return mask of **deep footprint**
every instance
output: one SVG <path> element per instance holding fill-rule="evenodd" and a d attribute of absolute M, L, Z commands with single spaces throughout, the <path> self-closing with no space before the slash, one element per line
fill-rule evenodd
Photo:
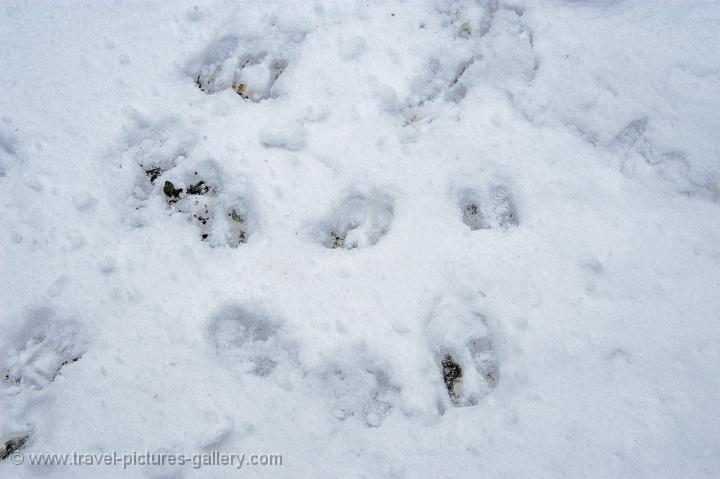
<path fill-rule="evenodd" d="M 494 339 L 486 318 L 470 306 L 466 301 L 451 297 L 439 302 L 426 326 L 426 333 L 448 398 L 453 406 L 471 406 L 476 404 L 497 386 L 499 379 L 499 366 Z"/>
<path fill-rule="evenodd" d="M 186 128 L 176 119 L 168 118 L 158 121 L 152 121 L 137 115 L 133 118 L 135 125 L 127 131 L 123 156 L 124 165 L 136 171 L 132 199 L 137 213 L 129 219 L 137 226 L 142 226 L 146 220 L 145 212 L 151 210 L 148 206 L 159 196 L 166 205 L 171 213 L 181 215 L 198 228 L 198 238 L 212 247 L 228 246 L 235 248 L 248 241 L 256 227 L 251 199 L 247 193 L 238 192 L 237 188 L 245 191 L 245 185 L 228 178 L 218 162 L 197 150 L 198 143 L 194 132 Z M 228 180 L 235 186 L 231 189 L 225 185 Z"/>

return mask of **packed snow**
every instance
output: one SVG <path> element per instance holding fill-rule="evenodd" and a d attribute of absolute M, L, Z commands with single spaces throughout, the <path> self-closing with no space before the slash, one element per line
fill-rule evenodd
<path fill-rule="evenodd" d="M 6 0 L 0 10 L 0 478 L 193 477 L 545 477 L 712 478 L 720 472 L 720 2 L 707 0 L 443 0 L 124 2 Z M 64 465 L 32 465 L 31 454 L 281 454 L 283 465 Z"/>

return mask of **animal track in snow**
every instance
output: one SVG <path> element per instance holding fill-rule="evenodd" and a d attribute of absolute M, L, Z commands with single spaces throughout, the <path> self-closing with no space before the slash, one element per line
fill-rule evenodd
<path fill-rule="evenodd" d="M 230 362 L 231 367 L 242 373 L 263 377 L 269 376 L 280 366 L 295 363 L 297 354 L 296 347 L 284 337 L 281 322 L 260 310 L 242 306 L 234 305 L 225 307 L 216 313 L 212 319 L 209 331 L 210 339 L 219 355 Z"/>
<path fill-rule="evenodd" d="M 256 102 L 277 96 L 275 85 L 288 66 L 287 54 L 292 53 L 292 45 L 297 41 L 297 37 L 276 32 L 274 36 L 249 36 L 225 35 L 207 47 L 195 63 L 200 63 L 191 69 L 197 86 L 205 93 L 213 94 L 230 88 L 243 98 Z"/>
<path fill-rule="evenodd" d="M 671 148 L 658 146 L 658 142 L 653 135 L 650 121 L 648 117 L 640 117 L 631 121 L 622 128 L 606 146 L 620 160 L 620 171 L 631 178 L 644 169 L 655 174 L 672 185 L 678 192 L 692 196 L 698 195 L 713 198 L 717 193 L 717 187 L 706 171 L 693 168 L 685 152 Z"/>
<path fill-rule="evenodd" d="M 141 170 L 136 179 L 135 198 L 140 201 L 138 210 L 154 195 L 160 196 L 172 211 L 184 215 L 199 228 L 199 238 L 213 246 L 227 245 L 234 247 L 247 242 L 255 226 L 251 204 L 246 196 L 227 191 L 223 183 L 223 174 L 218 164 L 213 160 L 204 158 L 195 151 L 195 142 L 191 134 L 185 135 L 175 123 L 166 121 L 153 124 L 138 121 L 139 127 L 129 135 L 129 146 L 124 155 L 131 163 L 139 165 Z"/>
<path fill-rule="evenodd" d="M 493 14 L 492 22 L 488 31 L 480 40 L 480 47 L 478 60 L 468 69 L 467 74 L 471 77 L 477 75 L 478 81 L 502 88 L 507 88 L 509 82 L 516 83 L 527 83 L 533 80 L 538 64 L 534 51 L 533 33 L 522 21 L 521 12 L 511 9 L 499 9 Z"/>
<path fill-rule="evenodd" d="M 507 186 L 495 184 L 484 190 L 470 189 L 464 189 L 457 194 L 458 204 L 462 214 L 462 221 L 472 230 L 499 228 L 505 230 L 518 225 L 518 217 L 514 201 Z"/>
<path fill-rule="evenodd" d="M 273 375 L 278 371 L 288 371 L 299 368 L 297 345 L 287 337 L 283 329 L 283 322 L 258 308 L 240 305 L 231 305 L 222 308 L 213 315 L 208 331 L 208 339 L 216 353 L 231 369 L 240 373 L 265 378 Z M 391 412 L 398 399 L 399 387 L 393 383 L 389 374 L 362 349 L 354 349 L 351 358 L 341 355 L 319 366 L 303 372 L 302 382 L 311 395 L 318 395 L 328 402 L 328 408 L 337 419 L 343 421 L 351 417 L 359 418 L 367 427 L 377 427 Z"/>
<path fill-rule="evenodd" d="M 356 192 L 347 196 L 319 227 L 318 236 L 325 247 L 336 249 L 340 248 L 347 249 L 360 248 L 374 245 L 389 231 L 394 213 L 393 200 L 389 195 L 377 190 L 375 190 L 368 194 Z"/>
<path fill-rule="evenodd" d="M 364 350 L 354 351 L 351 360 L 340 358 L 329 362 L 324 366 L 313 372 L 311 383 L 314 392 L 318 391 L 329 401 L 334 416 L 339 420 L 344 421 L 351 417 L 359 418 L 367 427 L 378 427 L 391 412 L 397 402 L 400 388 L 392 380 L 390 375 L 370 358 Z"/>
<path fill-rule="evenodd" d="M 23 419 L 28 410 L 33 408 L 34 400 L 38 397 L 32 393 L 46 388 L 61 375 L 67 367 L 81 359 L 89 344 L 89 340 L 79 324 L 72 320 L 57 319 L 51 309 L 43 308 L 31 312 L 20 330 L 13 333 L 5 333 L 3 340 L 3 355 L 0 359 L 0 406 L 4 415 L 0 432 L 0 462 L 25 447 L 34 434 L 32 425 L 26 423 Z"/>
<path fill-rule="evenodd" d="M 40 310 L 33 314 L 23 333 L 16 342 L 15 346 L 11 345 L 7 348 L 1 365 L 2 381 L 5 387 L 27 387 L 35 389 L 41 389 L 53 381 L 64 367 L 80 359 L 87 348 L 88 341 L 77 323 L 70 321 L 60 321 L 53 318 L 51 312 L 47 310 Z"/>
<path fill-rule="evenodd" d="M 426 326 L 426 334 L 441 377 L 449 399 L 454 406 L 469 406 L 477 404 L 480 399 L 491 392 L 497 386 L 499 379 L 499 365 L 496 351 L 495 340 L 487 320 L 482 314 L 476 311 L 464 300 L 453 297 L 448 297 L 441 300 L 435 308 Z"/>
<path fill-rule="evenodd" d="M 465 98 L 469 89 L 476 85 L 489 85 L 513 93 L 533 80 L 538 66 L 538 61 L 534 51 L 533 32 L 521 21 L 524 12 L 521 8 L 494 1 L 482 6 L 474 2 L 459 2 L 438 11 L 443 19 L 442 26 L 452 31 L 452 38 L 446 38 L 453 46 L 451 55 L 446 47 L 438 51 L 428 59 L 426 66 L 412 82 L 410 89 L 410 95 L 402 112 L 405 126 L 412 125 L 424 118 L 427 123 L 440 111 L 437 106 L 429 105 L 439 100 L 456 103 Z"/>
<path fill-rule="evenodd" d="M 250 231 L 250 226 L 248 212 L 249 208 L 239 200 L 234 202 L 230 201 L 222 193 L 219 173 L 212 162 L 208 161 L 194 167 L 205 172 L 201 175 L 195 170 L 177 174 L 175 170 L 168 173 L 162 187 L 162 192 L 168 204 L 176 211 L 190 216 L 200 230 L 201 239 L 211 241 L 211 244 L 217 244 L 218 239 L 232 247 L 236 247 L 240 244 L 247 242 Z"/>

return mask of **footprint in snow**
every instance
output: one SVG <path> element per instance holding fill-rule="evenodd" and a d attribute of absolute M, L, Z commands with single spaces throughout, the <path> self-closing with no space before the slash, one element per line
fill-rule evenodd
<path fill-rule="evenodd" d="M 69 321 L 61 321 L 56 319 L 51 311 L 47 309 L 42 309 L 32 313 L 22 332 L 5 350 L 5 356 L 0 364 L 0 369 L 2 373 L 2 381 L 5 387 L 15 387 L 41 389 L 54 381 L 64 367 L 79 360 L 87 348 L 88 340 L 77 322 Z"/>
<path fill-rule="evenodd" d="M 349 356 L 340 353 L 334 358 L 315 370 L 308 377 L 313 394 L 320 394 L 328 403 L 334 417 L 340 421 L 356 418 L 368 427 L 379 427 L 392 412 L 398 400 L 400 387 L 394 383 L 387 367 L 383 367 L 366 352 L 364 348 L 354 348 Z"/>
<path fill-rule="evenodd" d="M 287 366 L 296 362 L 297 358 L 297 353 L 295 345 L 285 337 L 282 328 L 282 321 L 255 307 L 236 305 L 230 305 L 219 310 L 212 318 L 209 330 L 210 340 L 218 355 L 227 361 L 231 368 L 243 374 L 249 374 L 260 377 L 266 377 L 271 375 L 280 367 Z"/>
<path fill-rule="evenodd" d="M 168 205 L 176 212 L 187 215 L 199 228 L 201 240 L 208 241 L 212 245 L 226 244 L 234 248 L 247 241 L 252 228 L 249 204 L 241 198 L 231 199 L 223 190 L 219 172 L 212 162 L 204 162 L 183 173 L 178 171 L 171 172 L 164 176 L 165 180 L 162 187 L 162 192 Z"/>
<path fill-rule="evenodd" d="M 123 157 L 130 167 L 139 166 L 134 197 L 137 202 L 136 210 L 142 211 L 153 196 L 160 196 L 173 212 L 187 217 L 188 221 L 195 224 L 199 231 L 199 238 L 213 247 L 227 245 L 233 248 L 247 242 L 255 228 L 254 213 L 248 195 L 239 193 L 225 185 L 227 178 L 219 164 L 196 150 L 197 142 L 191 132 L 187 132 L 172 120 L 149 122 L 141 118 L 135 118 L 136 127 L 127 133 L 127 144 Z"/>
<path fill-rule="evenodd" d="M 275 35 L 225 35 L 209 45 L 191 64 L 188 69 L 199 89 L 208 94 L 212 94 L 231 89 L 244 99 L 257 102 L 278 96 L 276 84 L 288 67 L 288 58 L 294 47 L 302 38 L 301 34 L 284 34 L 277 31 Z"/>
<path fill-rule="evenodd" d="M 80 324 L 74 321 L 58 319 L 52 310 L 43 308 L 31 312 L 20 330 L 14 333 L 4 332 L 8 341 L 2 345 L 4 353 L 0 360 L 0 394 L 0 405 L 6 415 L 0 434 L 0 462 L 12 454 L 26 447 L 33 435 L 33 428 L 24 422 L 23 417 L 13 418 L 13 410 L 26 410 L 33 407 L 29 393 L 45 389 L 62 374 L 64 370 L 81 359 L 87 349 L 89 341 Z"/>
<path fill-rule="evenodd" d="M 333 249 L 349 249 L 360 248 L 375 245 L 389 231 L 394 213 L 393 199 L 387 194 L 376 190 L 369 193 L 354 192 L 345 197 L 337 208 L 328 215 L 325 221 L 319 225 L 317 235 L 324 246 Z"/>
<path fill-rule="evenodd" d="M 485 316 L 475 310 L 464 300 L 453 297 L 445 297 L 437 304 L 426 326 L 426 335 L 437 365 L 438 373 L 451 404 L 455 406 L 469 406 L 476 405 L 480 399 L 491 392 L 497 386 L 499 379 L 499 364 L 496 349 L 495 338 Z"/>
<path fill-rule="evenodd" d="M 507 230 L 519 224 L 517 211 L 513 197 L 508 187 L 501 185 L 492 185 L 485 189 L 465 189 L 459 192 L 457 196 L 458 205 L 462 215 L 462 220 L 472 231 L 483 229 L 496 229 Z"/>

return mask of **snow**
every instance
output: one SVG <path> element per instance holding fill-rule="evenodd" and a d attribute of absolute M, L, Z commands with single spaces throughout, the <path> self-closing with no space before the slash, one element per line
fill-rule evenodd
<path fill-rule="evenodd" d="M 0 460 L 1 477 L 224 477 L 240 473 L 261 477 L 715 477 L 720 467 L 720 346 L 720 49 L 720 2 L 708 1 L 495 0 L 190 2 L 7 2 L 0 6 L 0 292 L 0 452 L 25 454 L 23 466 Z M 226 466 L 31 466 L 29 453 L 212 452 L 283 454 L 283 466 L 247 466 L 240 472 Z"/>

